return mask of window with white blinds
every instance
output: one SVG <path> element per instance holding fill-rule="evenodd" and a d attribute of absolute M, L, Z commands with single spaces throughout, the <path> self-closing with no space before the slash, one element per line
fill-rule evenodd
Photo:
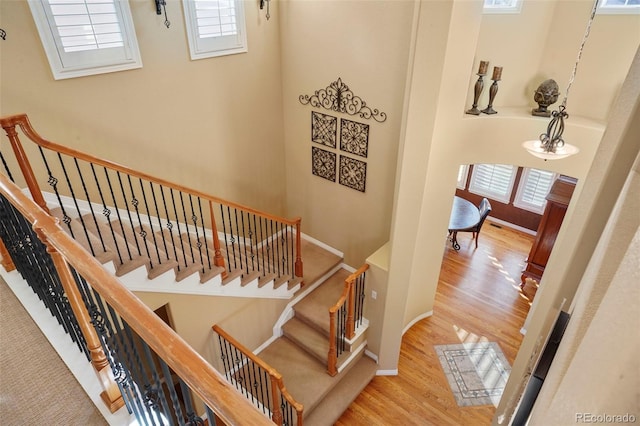
<path fill-rule="evenodd" d="M 469 191 L 478 195 L 481 195 L 506 204 L 510 203 L 510 199 L 517 169 L 514 165 L 476 164 L 473 168 L 472 174 L 469 186 Z"/>
<path fill-rule="evenodd" d="M 549 171 L 525 168 L 520 179 L 517 192 L 514 201 L 514 206 L 537 213 L 542 214 L 546 205 L 546 197 L 550 190 L 553 183 L 557 179 L 557 174 Z"/>
<path fill-rule="evenodd" d="M 124 0 L 29 0 L 29 4 L 55 79 L 61 79 L 140 68 L 142 65 L 128 2 Z"/>
<path fill-rule="evenodd" d="M 226 0 L 183 0 L 184 11 L 191 56 L 192 60 L 246 52 L 247 50 L 244 12 L 242 1 Z"/>
<path fill-rule="evenodd" d="M 483 13 L 519 13 L 521 9 L 522 0 L 484 0 Z"/>

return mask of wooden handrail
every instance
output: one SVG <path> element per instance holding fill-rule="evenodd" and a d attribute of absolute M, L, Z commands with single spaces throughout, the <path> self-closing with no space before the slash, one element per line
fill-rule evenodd
<path fill-rule="evenodd" d="M 0 124 L 6 131 L 19 164 L 33 198 L 39 206 L 49 212 L 28 159 L 21 144 L 15 127 L 19 126 L 24 134 L 34 143 L 41 147 L 119 172 L 168 188 L 190 194 L 208 201 L 210 205 L 210 217 L 211 225 L 214 230 L 213 235 L 217 235 L 216 224 L 212 203 L 216 203 L 246 212 L 268 220 L 279 222 L 296 228 L 296 256 L 293 273 L 296 277 L 303 278 L 303 266 L 301 250 L 301 217 L 289 219 L 261 211 L 244 205 L 219 198 L 194 189 L 143 173 L 123 165 L 87 154 L 61 145 L 46 139 L 39 135 L 32 126 L 26 114 L 18 114 L 0 118 Z M 215 247 L 217 238 L 213 238 L 215 254 L 214 264 L 224 268 L 224 260 L 219 249 L 219 244 Z M 223 279 L 229 273 L 225 268 Z"/>
<path fill-rule="evenodd" d="M 328 373 L 332 376 L 337 375 L 337 345 L 336 340 L 337 336 L 336 317 L 337 312 L 347 301 L 347 316 L 345 336 L 351 340 L 355 335 L 355 327 L 354 314 L 355 304 L 354 283 L 357 278 L 369 269 L 369 265 L 365 264 L 345 279 L 343 292 L 338 300 L 329 310 L 329 347 L 327 367 Z"/>
<path fill-rule="evenodd" d="M 267 425 L 272 424 L 234 388 L 203 358 L 142 302 L 99 264 L 97 260 L 74 240 L 58 225 L 56 221 L 30 199 L 14 184 L 0 173 L 0 191 L 21 213 L 29 222 L 35 224 L 38 232 L 46 235 L 49 244 L 82 276 L 86 279 L 105 301 L 115 308 L 122 319 L 128 323 L 135 331 L 182 379 L 216 414 L 224 423 L 232 425 Z"/>
<path fill-rule="evenodd" d="M 237 203 L 219 198 L 191 188 L 174 183 L 164 179 L 155 177 L 120 164 L 93 156 L 64 146 L 48 140 L 39 135 L 32 126 L 26 114 L 20 114 L 11 116 L 0 118 L 0 125 L 6 130 L 9 136 L 9 130 L 19 126 L 27 137 L 37 145 L 48 149 L 108 168 L 170 188 L 197 196 L 210 201 L 236 208 L 267 219 L 284 223 L 293 226 L 299 223 L 301 219 L 299 217 L 290 219 L 271 214 Z M 24 161 L 29 164 L 25 154 L 24 158 L 19 159 L 20 164 Z M 35 200 L 36 195 L 32 194 Z"/>
<path fill-rule="evenodd" d="M 272 392 L 274 412 L 272 414 L 273 423 L 282 424 L 282 414 L 280 410 L 280 405 L 276 398 L 278 393 L 275 391 L 274 382 L 281 393 L 297 412 L 298 420 L 298 425 L 302 426 L 303 410 L 303 405 L 296 401 L 286 388 L 284 384 L 282 376 L 279 372 L 269 365 L 229 334 L 216 324 L 214 324 L 211 329 L 230 343 L 244 354 L 248 358 L 268 373 L 272 380 Z"/>

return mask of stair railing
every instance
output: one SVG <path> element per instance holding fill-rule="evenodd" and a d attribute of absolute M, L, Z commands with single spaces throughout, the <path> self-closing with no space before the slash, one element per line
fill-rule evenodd
<path fill-rule="evenodd" d="M 0 175 L 0 238 L 18 271 L 91 362 L 103 387 L 102 399 L 113 412 L 124 405 L 129 413 L 134 414 L 139 424 L 205 424 L 199 413 L 206 412 L 209 424 L 218 424 L 217 419 L 229 425 L 245 424 L 258 425 L 272 424 L 256 409 L 189 345 L 133 294 L 123 286 L 59 226 L 57 221 L 38 206 L 1 172 Z"/>
<path fill-rule="evenodd" d="M 216 324 L 211 327 L 218 337 L 221 361 L 227 380 L 235 386 L 246 398 L 266 415 L 270 415 L 273 422 L 278 425 L 303 426 L 303 406 L 292 397 L 284 385 L 283 379 L 280 373 L 266 363 Z"/>
<path fill-rule="evenodd" d="M 369 264 L 365 264 L 356 271 L 345 279 L 344 288 L 342 293 L 336 304 L 329 309 L 329 335 L 328 372 L 331 376 L 335 376 L 338 372 L 338 359 L 345 350 L 347 341 L 354 338 L 356 328 L 361 325 L 364 317 L 365 279 L 365 274 L 369 267 Z"/>
<path fill-rule="evenodd" d="M 0 118 L 0 123 L 7 133 L 15 156 L 34 201 L 46 212 L 50 210 L 66 224 L 69 233 L 94 255 L 100 257 L 111 250 L 118 265 L 137 260 L 146 265 L 151 278 L 173 268 L 179 281 L 195 265 L 199 270 L 201 283 L 220 272 L 224 279 L 228 276 L 254 277 L 283 283 L 292 280 L 302 281 L 303 267 L 301 252 L 301 218 L 286 219 L 218 198 L 63 146 L 44 139 L 34 130 L 25 114 Z M 18 135 L 17 126 L 29 140 L 36 143 L 43 165 L 35 173 Z M 45 199 L 39 182 L 47 184 L 53 192 L 51 199 Z M 125 222 L 131 223 L 131 227 L 124 227 Z M 74 220 L 83 226 L 75 226 Z"/>

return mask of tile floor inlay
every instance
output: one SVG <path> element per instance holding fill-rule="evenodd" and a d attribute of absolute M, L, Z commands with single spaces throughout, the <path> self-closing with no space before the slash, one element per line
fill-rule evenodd
<path fill-rule="evenodd" d="M 497 407 L 511 370 L 509 364 L 497 343 L 493 342 L 478 342 L 447 345 L 434 345 L 439 360 L 451 389 L 459 406 L 487 405 L 492 404 Z"/>

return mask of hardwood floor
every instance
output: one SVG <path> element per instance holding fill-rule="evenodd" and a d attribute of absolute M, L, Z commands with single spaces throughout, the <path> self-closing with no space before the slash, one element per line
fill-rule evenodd
<path fill-rule="evenodd" d="M 416 323 L 403 337 L 397 376 L 376 376 L 336 423 L 336 426 L 368 425 L 490 425 L 495 412 L 495 406 L 458 407 L 435 354 L 434 345 L 460 343 L 464 341 L 486 340 L 498 342 L 509 363 L 513 363 L 523 337 L 520 331 L 532 302 L 519 288 L 520 276 L 534 237 L 487 221 L 483 226 L 477 250 L 470 233 L 459 234 L 460 251 L 456 253 L 448 243 L 443 258 L 433 315 Z"/>

